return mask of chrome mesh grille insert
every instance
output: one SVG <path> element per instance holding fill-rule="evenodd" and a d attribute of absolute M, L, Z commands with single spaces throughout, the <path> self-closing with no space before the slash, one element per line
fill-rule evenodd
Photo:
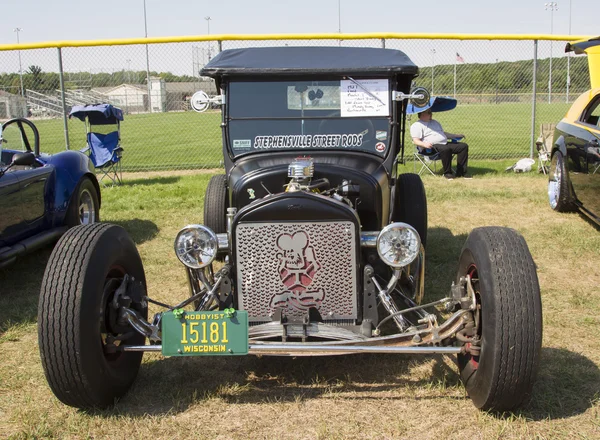
<path fill-rule="evenodd" d="M 349 221 L 334 222 L 288 223 L 239 223 L 234 236 L 236 249 L 237 289 L 240 309 L 247 310 L 251 321 L 270 321 L 272 313 L 279 307 L 287 317 L 301 317 L 309 307 L 316 307 L 324 320 L 357 319 L 356 233 L 354 224 Z"/>

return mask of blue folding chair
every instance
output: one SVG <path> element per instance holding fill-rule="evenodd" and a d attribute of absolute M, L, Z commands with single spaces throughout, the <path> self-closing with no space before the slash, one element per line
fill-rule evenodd
<path fill-rule="evenodd" d="M 433 148 L 424 149 L 415 145 L 413 168 L 416 172 L 417 161 L 421 163 L 421 167 L 418 173 L 420 176 L 425 169 L 434 176 L 438 176 L 437 171 L 437 163 L 441 158 L 439 152 Z M 434 96 L 430 98 L 429 103 L 422 107 L 416 107 L 413 103 L 409 103 L 407 107 L 407 115 L 417 114 L 431 108 L 432 112 L 439 112 L 451 110 L 455 108 L 457 104 L 457 99 L 450 97 Z M 448 139 L 448 142 L 456 143 L 461 139 Z M 432 170 L 430 165 L 432 162 L 435 168 Z"/>
<path fill-rule="evenodd" d="M 416 172 L 417 161 L 421 163 L 421 167 L 418 173 L 420 176 L 425 169 L 434 176 L 437 176 L 437 163 L 440 159 L 440 153 L 433 148 L 429 148 L 425 149 L 415 145 L 415 150 L 414 154 L 413 169 Z M 431 163 L 433 163 L 434 167 L 433 171 L 430 166 Z"/>
<path fill-rule="evenodd" d="M 440 153 L 434 148 L 430 148 L 426 149 L 419 147 L 415 145 L 415 151 L 414 153 L 415 159 L 413 162 L 413 169 L 416 173 L 416 167 L 417 161 L 421 163 L 421 167 L 418 173 L 420 176 L 425 169 L 434 176 L 442 176 L 437 174 L 437 161 L 441 160 Z M 456 143 L 462 140 L 464 138 L 450 138 L 446 141 L 449 143 Z M 435 168 L 432 170 L 430 165 L 432 162 Z"/>
<path fill-rule="evenodd" d="M 123 113 L 121 109 L 108 104 L 92 104 L 94 105 L 74 106 L 69 114 L 69 117 L 76 117 L 86 124 L 87 137 L 86 135 L 87 147 L 80 151 L 87 152 L 96 169 L 101 171 L 100 181 L 105 185 L 104 178 L 111 181 L 113 185 L 118 185 L 122 183 L 122 169 L 121 165 L 123 149 L 120 145 L 120 122 L 123 121 Z M 108 133 L 99 133 L 100 129 L 94 130 L 94 126 L 109 126 L 114 125 L 116 129 L 112 132 L 105 128 L 101 131 L 109 131 Z"/>

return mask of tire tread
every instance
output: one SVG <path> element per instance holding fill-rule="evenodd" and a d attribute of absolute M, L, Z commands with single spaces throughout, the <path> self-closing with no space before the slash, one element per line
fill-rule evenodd
<path fill-rule="evenodd" d="M 90 395 L 81 370 L 78 354 L 73 348 L 77 346 L 80 331 L 72 322 L 77 322 L 78 308 L 81 298 L 81 292 L 85 273 L 83 264 L 76 266 L 72 262 L 88 260 L 95 244 L 94 243 L 103 232 L 114 225 L 95 223 L 91 225 L 79 226 L 69 229 L 61 239 L 52 253 L 45 270 L 40 297 L 40 306 L 38 314 L 38 336 L 40 343 L 40 354 L 47 380 L 54 394 L 67 405 L 78 407 L 94 407 L 99 406 L 94 397 Z M 78 266 L 79 270 L 65 270 Z M 55 293 L 61 291 L 61 296 Z"/>
<path fill-rule="evenodd" d="M 498 359 L 493 372 L 489 392 L 481 408 L 499 411 L 511 410 L 524 404 L 529 400 L 538 369 L 541 348 L 542 330 L 541 302 L 535 265 L 524 238 L 513 230 L 499 227 L 485 227 L 474 229 L 468 239 L 479 239 L 487 245 L 492 269 L 491 275 L 496 305 L 496 347 L 492 347 L 494 358 Z"/>

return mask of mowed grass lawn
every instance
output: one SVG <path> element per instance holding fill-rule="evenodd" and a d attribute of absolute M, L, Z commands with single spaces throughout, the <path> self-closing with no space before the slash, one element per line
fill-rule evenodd
<path fill-rule="evenodd" d="M 462 246 L 470 230 L 477 226 L 496 225 L 516 228 L 526 239 L 536 264 L 542 292 L 544 323 L 543 345 L 539 376 L 530 405 L 516 412 L 501 415 L 478 412 L 464 392 L 452 356 L 357 355 L 325 358 L 219 357 L 165 359 L 159 354 L 146 354 L 137 380 L 129 393 L 110 410 L 85 412 L 62 405 L 52 394 L 44 377 L 38 351 L 36 318 L 39 293 L 44 267 L 51 251 L 47 248 L 20 260 L 14 265 L 0 271 L 0 438 L 100 438 L 123 439 L 137 438 L 308 439 L 417 438 L 421 439 L 556 438 L 600 439 L 600 263 L 600 233 L 580 215 L 552 213 L 546 201 L 546 178 L 537 174 L 505 174 L 501 171 L 507 162 L 472 162 L 473 180 L 448 180 L 424 176 L 429 205 L 429 234 L 426 271 L 426 301 L 447 295 Z M 206 172 L 127 174 L 124 186 L 103 190 L 102 220 L 125 226 L 136 242 L 144 262 L 150 295 L 161 302 L 175 303 L 188 295 L 185 273 L 173 252 L 173 239 L 181 226 L 202 221 L 203 194 L 211 174 Z"/>
<path fill-rule="evenodd" d="M 125 115 L 121 130 L 122 144 L 125 150 L 123 164 L 124 169 L 132 171 L 211 168 L 218 167 L 222 160 L 221 115 L 217 110 L 204 113 L 182 112 Z M 470 157 L 484 159 L 521 158 L 529 156 L 531 144 L 531 104 L 515 103 L 460 105 L 454 110 L 436 114 L 435 118 L 442 123 L 446 131 L 465 134 L 470 147 Z M 34 121 L 40 132 L 42 152 L 53 153 L 64 150 L 65 146 L 63 120 L 59 119 Z M 543 122 L 558 122 L 567 111 L 569 105 L 555 103 L 551 105 L 540 103 L 537 107 L 535 136 L 537 137 L 539 124 Z M 71 149 L 85 148 L 85 125 L 76 118 L 68 121 L 69 136 Z M 407 148 L 408 157 L 412 156 L 412 147 L 408 141 Z"/>

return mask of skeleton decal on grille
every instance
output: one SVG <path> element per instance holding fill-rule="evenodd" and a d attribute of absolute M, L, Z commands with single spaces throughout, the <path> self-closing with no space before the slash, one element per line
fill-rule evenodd
<path fill-rule="evenodd" d="M 341 319 L 356 319 L 357 313 L 356 229 L 351 221 L 335 221 L 330 222 L 279 222 L 241 223 L 236 226 L 235 235 L 237 288 L 240 310 L 248 310 L 250 322 L 266 322 L 271 320 L 275 310 L 284 311 L 287 318 L 302 318 L 310 307 L 316 307 L 324 320 Z"/>
<path fill-rule="evenodd" d="M 298 231 L 293 234 L 282 234 L 277 239 L 277 247 L 283 252 L 277 254 L 279 264 L 277 269 L 286 290 L 276 294 L 272 298 L 270 304 L 272 308 L 293 308 L 299 310 L 307 310 L 312 307 L 319 307 L 325 296 L 323 288 L 312 291 L 308 290 L 321 266 L 317 260 L 314 249 L 310 244 L 308 234 L 303 231 Z"/>

